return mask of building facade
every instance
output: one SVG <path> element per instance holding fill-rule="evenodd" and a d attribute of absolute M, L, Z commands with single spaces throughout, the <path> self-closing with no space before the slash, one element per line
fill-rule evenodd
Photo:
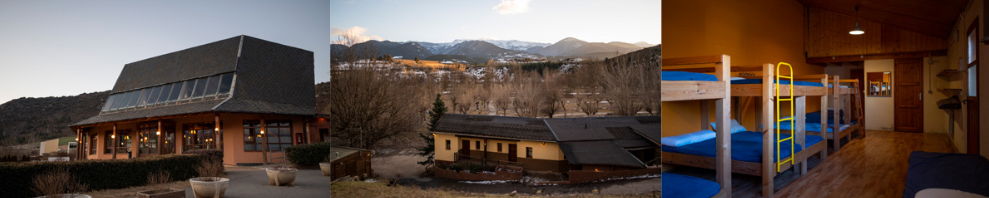
<path fill-rule="evenodd" d="M 573 170 L 608 171 L 643 169 L 659 164 L 658 155 L 659 151 L 660 123 L 660 116 L 606 117 L 574 118 L 529 118 L 479 115 L 445 114 L 437 123 L 433 130 L 435 147 L 434 158 L 437 165 L 443 167 L 458 163 L 481 163 L 489 165 L 499 165 L 518 166 L 530 171 L 567 172 Z"/>
<path fill-rule="evenodd" d="M 284 148 L 294 145 L 319 142 L 320 122 L 327 122 L 316 115 L 313 52 L 252 37 L 242 35 L 131 63 L 125 65 L 99 115 L 81 121 L 70 126 L 79 140 L 79 159 L 118 159 L 182 153 L 200 149 L 218 149 L 224 152 L 224 164 L 249 165 L 284 161 Z"/>

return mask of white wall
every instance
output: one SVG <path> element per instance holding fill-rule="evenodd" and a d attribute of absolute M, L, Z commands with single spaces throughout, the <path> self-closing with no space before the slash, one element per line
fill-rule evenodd
<path fill-rule="evenodd" d="M 949 116 L 947 111 L 937 108 L 937 101 L 948 98 L 956 93 L 937 90 L 948 87 L 948 80 L 956 77 L 941 77 L 935 76 L 940 72 L 948 68 L 948 56 L 936 56 L 934 57 L 928 57 L 924 58 L 924 72 L 923 91 L 924 125 L 924 132 L 929 133 L 947 133 L 949 125 Z"/>
<path fill-rule="evenodd" d="M 867 130 L 883 130 L 892 131 L 894 122 L 894 101 L 892 96 L 866 96 L 865 101 L 865 110 L 866 124 L 865 126 Z M 885 59 L 883 60 L 868 60 L 864 61 L 864 72 L 894 72 L 894 59 Z M 895 83 L 897 77 L 894 73 L 892 77 L 893 82 Z M 893 90 L 894 93 L 897 90 Z"/>

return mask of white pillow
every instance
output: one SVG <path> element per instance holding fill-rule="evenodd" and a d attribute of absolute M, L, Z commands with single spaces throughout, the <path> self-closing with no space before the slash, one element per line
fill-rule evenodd
<path fill-rule="evenodd" d="M 730 133 L 734 133 L 746 131 L 748 130 L 737 121 L 738 120 L 732 119 L 730 123 Z M 712 122 L 711 125 L 713 127 L 711 128 L 716 130 L 717 126 L 716 127 L 716 122 Z"/>
<path fill-rule="evenodd" d="M 736 80 L 744 80 L 747 78 L 741 77 L 732 77 L 729 79 L 733 81 Z"/>
<path fill-rule="evenodd" d="M 717 134 L 713 131 L 709 130 L 703 130 L 695 132 L 681 135 L 666 137 L 661 137 L 661 144 L 667 146 L 677 147 L 704 141 L 715 138 Z"/>

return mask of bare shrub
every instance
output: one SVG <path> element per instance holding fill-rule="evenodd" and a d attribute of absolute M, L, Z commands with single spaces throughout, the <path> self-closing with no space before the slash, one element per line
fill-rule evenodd
<path fill-rule="evenodd" d="M 88 186 L 84 184 L 77 183 L 66 168 L 57 168 L 56 169 L 34 177 L 33 182 L 34 185 L 32 189 L 37 194 L 52 198 L 57 197 L 61 194 L 73 194 L 87 190 Z"/>
<path fill-rule="evenodd" d="M 219 162 L 215 160 L 204 160 L 201 166 L 195 168 L 196 172 L 198 173 L 200 178 L 205 181 L 218 181 L 223 175 L 223 165 Z"/>
<path fill-rule="evenodd" d="M 167 172 L 161 171 L 157 171 L 155 172 L 149 173 L 148 178 L 148 186 L 149 186 L 154 189 L 159 190 L 165 189 L 164 184 L 166 184 L 171 181 L 171 177 L 170 176 Z"/>

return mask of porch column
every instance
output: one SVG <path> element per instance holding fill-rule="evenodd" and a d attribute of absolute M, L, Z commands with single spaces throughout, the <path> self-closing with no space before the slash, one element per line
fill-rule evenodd
<path fill-rule="evenodd" d="M 158 120 L 157 125 L 156 138 L 157 136 L 157 143 L 156 147 L 159 155 L 162 154 L 164 154 L 163 143 L 163 136 L 161 135 L 162 121 L 160 120 Z"/>
<path fill-rule="evenodd" d="M 81 130 L 78 128 L 76 128 L 76 144 L 77 142 L 76 151 L 75 160 L 77 160 L 81 158 L 81 150 L 82 145 L 81 136 Z"/>
<path fill-rule="evenodd" d="M 261 118 L 260 121 L 261 127 L 260 135 L 261 133 L 262 143 L 262 150 L 263 164 L 266 165 L 267 165 L 267 138 L 265 134 L 265 132 L 266 126 L 264 118 Z"/>
<path fill-rule="evenodd" d="M 112 159 L 116 159 L 117 149 L 116 150 L 117 140 L 115 137 L 115 136 L 117 132 L 117 124 L 115 123 L 114 122 L 112 130 L 111 143 L 111 147 L 110 145 L 112 152 Z"/>
<path fill-rule="evenodd" d="M 220 132 L 220 121 L 219 114 L 215 114 L 215 120 L 214 141 L 216 144 L 217 149 L 221 150 L 222 151 L 223 150 L 221 137 Z"/>

